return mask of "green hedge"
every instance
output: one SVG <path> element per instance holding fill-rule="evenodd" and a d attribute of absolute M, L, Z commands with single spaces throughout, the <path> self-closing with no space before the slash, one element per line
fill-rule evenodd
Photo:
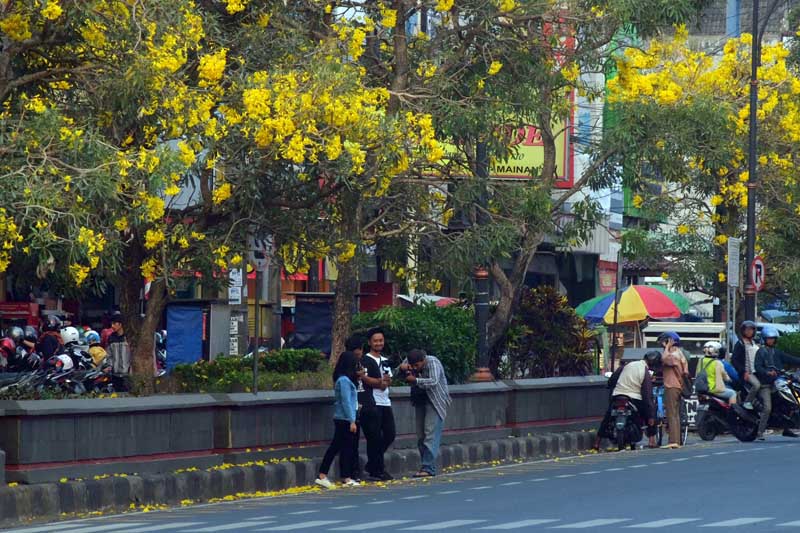
<path fill-rule="evenodd" d="M 330 388 L 330 371 L 327 366 L 324 356 L 315 350 L 304 349 L 300 350 L 287 349 L 263 354 L 259 357 L 259 390 L 299 390 L 311 388 Z M 210 362 L 200 361 L 196 363 L 176 365 L 172 372 L 172 376 L 181 392 L 240 392 L 249 391 L 252 386 L 253 377 L 252 368 L 252 357 L 218 357 Z"/>
<path fill-rule="evenodd" d="M 800 333 L 792 333 L 783 335 L 778 338 L 777 347 L 788 354 L 796 356 L 800 356 Z"/>
<path fill-rule="evenodd" d="M 397 362 L 412 349 L 420 348 L 440 359 L 444 367 L 450 383 L 462 383 L 472 374 L 476 353 L 477 333 L 473 311 L 456 306 L 440 307 L 430 304 L 406 308 L 388 307 L 375 312 L 357 314 L 353 320 L 353 333 L 365 334 L 370 329 L 379 325 L 386 333 L 386 347 L 383 354 Z"/>

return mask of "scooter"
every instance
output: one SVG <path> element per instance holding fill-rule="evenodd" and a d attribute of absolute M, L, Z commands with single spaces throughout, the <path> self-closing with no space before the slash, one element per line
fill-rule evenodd
<path fill-rule="evenodd" d="M 790 373 L 774 368 L 778 375 L 772 386 L 772 409 L 767 426 L 771 428 L 797 428 L 800 423 L 800 372 Z M 731 432 L 739 441 L 748 442 L 756 438 L 758 429 L 759 415 L 762 405 L 758 397 L 754 403 L 754 410 L 750 411 L 743 408 L 736 404 L 733 408 L 737 415 L 735 423 L 731 425 Z"/>
<path fill-rule="evenodd" d="M 710 394 L 698 394 L 698 400 L 699 402 L 696 429 L 698 435 L 702 440 L 709 441 L 713 441 L 717 435 L 730 431 L 730 424 L 736 420 L 732 419 L 737 415 L 727 401 Z"/>
<path fill-rule="evenodd" d="M 641 441 L 643 437 L 642 426 L 642 421 L 637 409 L 627 396 L 619 396 L 612 397 L 611 421 L 612 425 L 613 440 L 619 451 L 623 450 L 628 445 L 632 451 L 636 448 L 636 444 Z"/>

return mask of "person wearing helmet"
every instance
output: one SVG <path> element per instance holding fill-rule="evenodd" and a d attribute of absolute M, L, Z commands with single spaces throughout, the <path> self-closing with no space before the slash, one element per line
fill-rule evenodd
<path fill-rule="evenodd" d="M 656 447 L 655 437 L 657 430 L 655 423 L 655 404 L 651 371 L 655 371 L 661 367 L 661 353 L 656 350 L 651 350 L 645 354 L 642 360 L 630 362 L 618 368 L 609 379 L 608 386 L 612 390 L 611 399 L 617 396 L 626 396 L 636 408 L 643 421 L 647 424 L 646 433 L 651 448 Z M 599 450 L 601 438 L 610 437 L 611 411 L 613 403 L 610 404 L 598 430 L 594 448 Z"/>
<path fill-rule="evenodd" d="M 15 326 L 11 326 L 7 331 L 6 336 L 14 342 L 16 346 L 20 346 L 22 344 L 24 337 L 24 332 L 22 328 Z"/>
<path fill-rule="evenodd" d="M 8 361 L 13 360 L 16 352 L 16 346 L 13 340 L 9 337 L 5 337 L 0 339 L 0 367 L 4 367 L 8 366 Z"/>
<path fill-rule="evenodd" d="M 69 346 L 80 343 L 80 334 L 76 327 L 70 326 L 61 329 L 60 334 L 63 342 L 65 346 Z"/>
<path fill-rule="evenodd" d="M 85 335 L 85 339 L 89 347 L 88 353 L 97 367 L 101 366 L 102 362 L 107 358 L 107 351 L 102 347 L 100 335 L 95 330 L 88 330 Z"/>
<path fill-rule="evenodd" d="M 665 448 L 680 448 L 680 418 L 681 396 L 684 379 L 689 376 L 688 363 L 680 347 L 680 336 L 674 332 L 665 332 L 657 339 L 663 350 L 662 355 L 664 390 L 664 404 L 667 420 L 669 441 Z"/>
<path fill-rule="evenodd" d="M 749 391 L 741 407 L 748 409 L 753 409 L 753 401 L 757 396 L 761 384 L 755 373 L 754 367 L 756 354 L 759 348 L 755 341 L 756 325 L 753 321 L 746 320 L 741 323 L 739 328 L 740 338 L 734 348 L 731 361 L 743 383 L 749 386 Z"/>
<path fill-rule="evenodd" d="M 54 315 L 50 315 L 45 319 L 44 326 L 44 331 L 37 342 L 36 351 L 46 360 L 61 352 L 64 344 L 60 334 L 62 323 L 60 319 Z"/>
<path fill-rule="evenodd" d="M 732 382 L 732 378 L 728 375 L 720 358 L 721 348 L 721 343 L 714 341 L 709 341 L 704 346 L 704 356 L 700 361 L 698 365 L 698 374 L 703 371 L 706 376 L 708 387 L 708 393 L 726 400 L 730 404 L 736 403 L 736 391 L 726 384 Z"/>
<path fill-rule="evenodd" d="M 760 414 L 757 440 L 764 440 L 764 433 L 767 427 L 772 407 L 771 403 L 772 385 L 778 375 L 778 371 L 787 366 L 800 367 L 800 358 L 789 355 L 775 347 L 780 333 L 772 326 L 765 326 L 762 331 L 762 338 L 765 344 L 757 352 L 754 364 L 755 374 L 761 384 L 759 394 L 762 404 L 762 409 Z M 795 438 L 799 436 L 790 429 L 790 422 L 784 427 L 783 436 Z"/>
<path fill-rule="evenodd" d="M 713 357 L 719 360 L 722 365 L 725 372 L 730 379 L 726 383 L 729 387 L 736 391 L 742 390 L 742 386 L 740 381 L 740 377 L 737 371 L 726 358 L 725 349 L 720 342 L 714 341 L 709 341 L 704 346 L 704 354 L 709 357 Z"/>

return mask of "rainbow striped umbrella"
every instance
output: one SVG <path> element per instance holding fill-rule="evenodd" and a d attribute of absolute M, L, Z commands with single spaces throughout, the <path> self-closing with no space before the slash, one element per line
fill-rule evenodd
<path fill-rule="evenodd" d="M 618 323 L 637 322 L 650 318 L 655 319 L 661 319 L 678 318 L 690 309 L 691 301 L 679 294 L 656 286 L 632 285 L 621 290 L 617 321 Z M 614 292 L 610 292 L 582 303 L 576 308 L 576 312 L 590 322 L 604 322 L 611 325 L 614 321 Z"/>

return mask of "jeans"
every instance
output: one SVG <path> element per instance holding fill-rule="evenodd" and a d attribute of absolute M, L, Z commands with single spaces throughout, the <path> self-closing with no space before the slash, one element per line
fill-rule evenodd
<path fill-rule="evenodd" d="M 361 427 L 360 420 L 357 420 L 357 428 L 356 433 L 353 434 L 351 455 L 352 459 L 351 466 L 351 477 L 354 479 L 361 479 L 361 473 L 359 451 L 359 444 Z M 345 459 L 340 453 L 340 471 L 345 470 Z"/>
<path fill-rule="evenodd" d="M 750 388 L 745 400 L 746 403 L 752 403 L 756 398 L 758 394 L 761 387 L 761 383 L 754 373 L 749 373 L 748 378 L 746 381 L 750 386 Z"/>
<path fill-rule="evenodd" d="M 732 388 L 727 388 L 721 392 L 717 392 L 711 393 L 715 396 L 725 400 L 729 403 L 731 403 L 731 400 L 736 398 L 736 393 Z"/>
<path fill-rule="evenodd" d="M 669 444 L 676 444 L 680 445 L 681 425 L 680 419 L 681 397 L 681 388 L 665 388 L 664 397 L 664 406 L 666 411 L 666 415 L 668 427 Z"/>
<path fill-rule="evenodd" d="M 768 385 L 762 385 L 757 392 L 762 404 L 762 407 L 759 420 L 758 432 L 758 436 L 761 437 L 766 430 L 771 413 L 772 405 L 771 397 L 772 393 L 772 387 Z"/>
<path fill-rule="evenodd" d="M 424 405 L 418 405 L 415 407 L 416 413 L 416 427 L 417 443 L 421 459 L 421 471 L 427 472 L 431 475 L 436 475 L 437 471 L 437 464 L 444 422 L 435 409 L 429 402 Z"/>
<path fill-rule="evenodd" d="M 357 440 L 357 433 L 350 432 L 350 421 L 334 419 L 335 430 L 333 439 L 326 452 L 320 467 L 319 473 L 327 475 L 333 461 L 337 454 L 340 456 L 340 474 L 342 478 L 353 478 L 353 451 L 354 449 L 353 440 Z"/>
<path fill-rule="evenodd" d="M 361 413 L 361 424 L 367 443 L 367 453 L 368 459 L 365 468 L 366 472 L 374 477 L 380 477 L 385 471 L 384 454 L 396 437 L 395 423 L 392 408 L 388 406 L 364 406 Z"/>

